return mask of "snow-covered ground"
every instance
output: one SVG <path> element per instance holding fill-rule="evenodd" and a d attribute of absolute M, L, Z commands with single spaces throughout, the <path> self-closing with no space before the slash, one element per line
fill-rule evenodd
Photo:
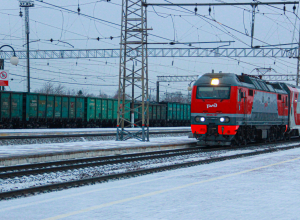
<path fill-rule="evenodd" d="M 108 149 L 125 148 L 130 148 L 146 146 L 156 146 L 170 144 L 178 144 L 190 142 L 197 142 L 196 139 L 186 137 L 173 137 L 155 138 L 151 138 L 149 142 L 142 142 L 135 139 L 130 139 L 126 141 L 117 141 L 113 140 L 107 141 L 90 141 L 61 143 L 39 144 L 17 145 L 8 145 L 0 147 L 0 159 L 5 157 L 20 156 L 33 155 L 51 153 L 71 152 L 91 150 L 100 150 L 100 149 L 104 150 Z"/>
<path fill-rule="evenodd" d="M 169 171 L 127 179 L 112 181 L 105 183 L 65 190 L 61 191 L 5 201 L 0 201 L 0 219 L 88 219 L 248 219 L 299 219 L 300 213 L 300 196 L 299 183 L 300 161 L 300 148 L 273 153 L 226 161 Z"/>

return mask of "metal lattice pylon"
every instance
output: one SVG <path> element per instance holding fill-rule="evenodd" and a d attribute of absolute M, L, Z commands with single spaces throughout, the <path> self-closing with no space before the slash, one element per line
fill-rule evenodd
<path fill-rule="evenodd" d="M 133 138 L 143 141 L 149 141 L 149 133 L 148 88 L 148 68 L 147 45 L 147 22 L 146 7 L 143 5 L 145 1 L 137 0 L 122 0 L 122 13 L 121 34 L 120 53 L 118 103 L 117 132 L 116 141 L 122 141 Z M 130 130 L 129 127 L 135 127 L 139 129 L 137 131 Z"/>

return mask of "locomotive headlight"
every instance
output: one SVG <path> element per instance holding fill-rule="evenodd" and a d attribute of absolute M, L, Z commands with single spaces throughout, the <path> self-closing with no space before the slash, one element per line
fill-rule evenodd
<path fill-rule="evenodd" d="M 230 121 L 230 118 L 228 117 L 222 117 L 219 119 L 221 123 L 225 123 L 224 122 L 226 123 Z"/>
<path fill-rule="evenodd" d="M 219 85 L 219 79 L 217 78 L 213 78 L 211 81 L 211 85 Z"/>
<path fill-rule="evenodd" d="M 206 118 L 202 117 L 200 118 L 201 122 L 204 122 L 206 120 L 204 119 Z"/>
<path fill-rule="evenodd" d="M 195 121 L 198 122 L 200 121 L 200 117 L 195 117 Z"/>

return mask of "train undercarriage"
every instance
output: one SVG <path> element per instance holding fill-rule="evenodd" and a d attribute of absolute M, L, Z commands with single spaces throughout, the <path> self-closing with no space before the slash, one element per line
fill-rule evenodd
<path fill-rule="evenodd" d="M 261 142 L 265 143 L 278 141 L 283 140 L 287 140 L 294 136 L 299 136 L 298 130 L 290 130 L 286 128 L 288 127 L 284 125 L 264 126 L 258 126 L 251 125 L 247 126 L 239 126 L 238 130 L 236 130 L 236 134 L 234 135 L 219 134 L 217 126 L 208 126 L 207 133 L 205 134 L 194 134 L 197 139 L 199 145 L 223 145 L 238 146 L 245 145 L 256 142 Z"/>

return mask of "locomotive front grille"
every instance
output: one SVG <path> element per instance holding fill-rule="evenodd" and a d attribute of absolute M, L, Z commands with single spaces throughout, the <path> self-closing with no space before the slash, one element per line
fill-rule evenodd
<path fill-rule="evenodd" d="M 214 135 L 218 135 L 218 126 L 214 123 L 210 123 L 208 126 L 207 132 L 209 136 Z"/>

